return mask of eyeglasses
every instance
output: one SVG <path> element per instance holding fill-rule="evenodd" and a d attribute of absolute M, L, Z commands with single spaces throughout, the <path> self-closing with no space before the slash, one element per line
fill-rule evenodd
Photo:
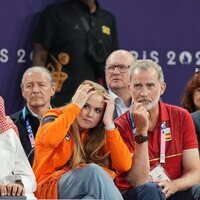
<path fill-rule="evenodd" d="M 108 73 L 113 73 L 116 67 L 118 69 L 120 73 L 124 73 L 128 71 L 128 69 L 130 66 L 119 64 L 121 65 L 108 65 L 105 67 L 105 71 L 110 72 Z"/>

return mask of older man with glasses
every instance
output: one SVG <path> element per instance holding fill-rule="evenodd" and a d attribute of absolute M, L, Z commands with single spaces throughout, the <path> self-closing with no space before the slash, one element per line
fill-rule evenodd
<path fill-rule="evenodd" d="M 125 50 L 116 50 L 110 54 L 106 61 L 105 71 L 105 75 L 106 85 L 107 85 L 109 94 L 114 98 L 115 102 L 115 107 L 114 118 L 116 118 L 123 114 L 123 113 L 127 111 L 131 104 L 131 98 L 132 100 L 128 87 L 128 79 L 129 81 L 128 74 L 128 70 L 130 65 L 134 63 L 136 59 L 134 57 L 131 53 Z"/>

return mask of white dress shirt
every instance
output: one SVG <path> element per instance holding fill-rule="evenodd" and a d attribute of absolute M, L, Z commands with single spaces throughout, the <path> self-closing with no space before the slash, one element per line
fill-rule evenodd
<path fill-rule="evenodd" d="M 17 135 L 12 128 L 2 133 L 0 133 L 0 182 L 6 184 L 11 182 L 15 184 L 15 180 L 17 180 L 21 179 L 25 189 L 25 194 L 27 197 L 27 199 L 35 199 L 33 192 L 36 190 L 36 182 L 34 174 L 32 169 L 28 161 L 22 146 L 19 139 Z"/>

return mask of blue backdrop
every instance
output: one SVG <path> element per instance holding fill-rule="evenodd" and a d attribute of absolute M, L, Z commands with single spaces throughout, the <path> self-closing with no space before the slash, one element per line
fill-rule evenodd
<path fill-rule="evenodd" d="M 116 16 L 118 27 L 120 47 L 131 51 L 139 58 L 150 58 L 156 61 L 163 67 L 167 84 L 167 89 L 163 97 L 164 101 L 174 104 L 179 105 L 183 91 L 188 80 L 194 72 L 195 68 L 200 66 L 200 42 L 199 38 L 200 34 L 200 11 L 199 13 L 200 4 L 200 0 L 175 0 L 162 1 L 158 0 L 128 0 L 124 1 L 118 0 L 113 1 L 101 0 L 100 3 L 101 7 L 111 11 Z M 6 105 L 6 110 L 8 114 L 15 112 L 23 106 L 23 100 L 21 96 L 20 85 L 21 78 L 24 70 L 30 66 L 32 42 L 32 37 L 37 23 L 42 10 L 49 4 L 62 1 L 56 0 L 1 0 L 0 13 L 0 22 L 1 26 L 0 39 L 0 94 L 4 97 Z"/>

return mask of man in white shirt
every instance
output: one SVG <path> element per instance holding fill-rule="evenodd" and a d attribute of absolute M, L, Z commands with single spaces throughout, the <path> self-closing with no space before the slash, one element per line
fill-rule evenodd
<path fill-rule="evenodd" d="M 0 196 L 11 196 L 15 199 L 15 196 L 25 196 L 29 199 L 36 199 L 33 193 L 36 189 L 36 182 L 34 174 L 26 156 L 17 134 L 15 131 L 15 127 L 14 123 L 10 119 L 10 118 L 5 115 L 4 101 L 0 96 L 0 152 L 1 150 L 0 157 L 1 162 L 0 169 Z"/>
<path fill-rule="evenodd" d="M 128 79 L 129 81 L 128 74 L 129 66 L 135 62 L 136 60 L 134 56 L 128 51 L 124 50 L 120 49 L 122 50 L 117 50 L 111 53 L 107 59 L 106 62 L 105 70 L 105 74 L 106 86 L 107 84 L 109 94 L 114 98 L 115 102 L 115 107 L 114 118 L 116 118 L 123 114 L 123 113 L 127 111 L 131 104 L 132 99 L 128 87 Z"/>

